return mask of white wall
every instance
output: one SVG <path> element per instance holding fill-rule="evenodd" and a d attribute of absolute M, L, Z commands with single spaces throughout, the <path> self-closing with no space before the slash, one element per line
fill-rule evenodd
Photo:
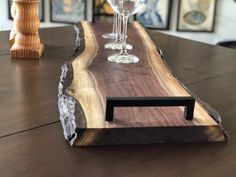
<path fill-rule="evenodd" d="M 218 0 L 217 6 L 216 17 L 215 28 L 215 32 L 213 33 L 202 33 L 180 32 L 176 32 L 177 14 L 178 4 L 178 0 L 173 0 L 173 4 L 171 18 L 170 30 L 166 31 L 162 31 L 162 32 L 173 35 L 191 39 L 208 43 L 213 44 L 214 44 L 219 41 L 232 39 L 236 40 L 236 3 L 232 0 Z M 0 0 L 0 30 L 8 30 L 12 28 L 12 21 L 8 19 L 8 13 L 7 0 Z M 41 23 L 41 27 L 61 26 L 66 24 L 51 23 L 50 20 L 50 12 L 49 14 L 50 9 L 49 0 L 45 0 L 45 22 Z M 87 1 L 87 5 L 90 9 L 87 9 L 87 19 L 91 21 L 92 17 L 92 0 L 85 0 Z"/>
<path fill-rule="evenodd" d="M 0 0 L 0 31 L 3 30 L 9 30 L 11 29 L 13 25 L 13 21 L 8 19 L 8 4 L 7 0 Z M 41 27 L 47 27 L 58 26 L 62 26 L 65 24 L 51 23 L 50 22 L 50 12 L 49 7 L 50 9 L 49 0 L 45 0 L 45 15 L 44 13 L 45 22 L 41 23 Z"/>

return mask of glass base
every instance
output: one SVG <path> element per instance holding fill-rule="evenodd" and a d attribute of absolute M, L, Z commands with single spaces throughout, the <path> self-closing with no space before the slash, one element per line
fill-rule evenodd
<path fill-rule="evenodd" d="M 105 49 L 117 50 L 121 50 L 122 48 L 122 43 L 118 43 L 113 42 L 105 44 Z M 133 49 L 133 46 L 129 44 L 126 44 L 126 49 L 131 50 Z"/>
<path fill-rule="evenodd" d="M 110 39 L 116 39 L 116 34 L 114 33 L 106 33 L 102 35 L 103 38 Z"/>
<path fill-rule="evenodd" d="M 108 61 L 118 63 L 123 63 L 127 64 L 131 63 L 135 63 L 139 62 L 139 58 L 136 56 L 128 54 L 116 54 L 108 56 Z"/>

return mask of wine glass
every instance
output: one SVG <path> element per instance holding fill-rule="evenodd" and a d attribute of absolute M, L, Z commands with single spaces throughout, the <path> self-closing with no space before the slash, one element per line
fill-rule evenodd
<path fill-rule="evenodd" d="M 117 25 L 118 14 L 116 13 L 114 13 L 113 22 L 113 32 L 111 33 L 106 33 L 102 35 L 103 38 L 112 39 L 116 39 L 117 33 L 118 35 L 117 28 L 118 23 Z"/>
<path fill-rule="evenodd" d="M 122 46 L 122 35 L 121 30 L 122 32 L 121 26 L 122 22 L 122 18 L 120 14 L 118 14 L 117 19 L 117 23 L 116 21 L 117 27 L 117 34 L 115 40 L 111 42 L 106 43 L 104 47 L 106 48 L 104 49 L 120 50 L 121 50 Z M 126 44 L 126 49 L 132 50 L 131 49 L 133 48 L 132 45 L 128 44 Z"/>
<path fill-rule="evenodd" d="M 123 20 L 123 24 L 122 43 L 122 47 L 120 53 L 108 56 L 108 61 L 112 62 L 121 63 L 137 63 L 139 60 L 140 59 L 136 56 L 129 54 L 128 53 L 126 49 L 127 31 L 127 25 L 129 16 L 134 14 L 138 12 L 143 6 L 145 0 L 108 0 L 109 3 L 115 12 L 119 13 L 122 16 Z"/>

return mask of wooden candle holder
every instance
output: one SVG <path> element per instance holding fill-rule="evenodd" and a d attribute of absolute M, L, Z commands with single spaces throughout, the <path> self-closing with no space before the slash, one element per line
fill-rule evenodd
<path fill-rule="evenodd" d="M 44 48 L 44 46 L 40 43 L 40 39 L 38 31 L 40 24 L 40 22 L 38 14 L 38 8 L 39 0 L 13 0 L 13 4 L 11 10 L 12 15 L 14 19 L 14 24 L 15 26 L 10 35 L 9 44 L 11 48 L 10 50 L 11 58 L 16 58 L 35 59 L 39 59 L 42 55 Z"/>

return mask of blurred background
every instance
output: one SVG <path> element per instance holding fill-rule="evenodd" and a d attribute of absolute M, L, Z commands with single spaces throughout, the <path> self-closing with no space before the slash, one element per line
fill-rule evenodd
<path fill-rule="evenodd" d="M 158 0 L 146 0 L 144 9 L 135 16 L 133 20 L 136 20 L 143 24 L 143 26 L 168 34 L 202 42 L 212 44 L 216 44 L 220 42 L 229 41 L 229 42 L 236 41 L 236 0 Z M 94 21 L 112 21 L 112 11 L 105 0 L 40 0 L 40 7 L 41 28 L 50 27 L 69 25 L 83 20 Z M 13 29 L 13 20 L 10 13 L 10 9 L 12 1 L 10 0 L 1 0 L 0 3 L 1 10 L 0 11 L 0 31 Z"/>

